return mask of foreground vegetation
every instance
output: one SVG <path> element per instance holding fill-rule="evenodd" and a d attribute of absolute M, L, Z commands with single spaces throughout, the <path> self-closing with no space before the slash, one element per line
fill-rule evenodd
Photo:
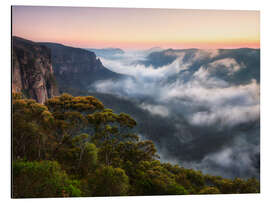
<path fill-rule="evenodd" d="M 117 114 L 110 109 L 106 109 L 102 103 L 92 96 L 76 97 L 66 94 L 50 99 L 43 105 L 29 99 L 25 99 L 20 93 L 13 93 L 13 156 L 13 173 L 12 194 L 14 198 L 57 197 L 105 196 L 140 195 L 167 195 L 237 193 L 258 193 L 260 188 L 259 183 L 254 177 L 246 180 L 237 178 L 233 180 L 215 176 L 205 175 L 200 172 L 167 163 L 161 163 L 158 159 L 157 151 L 153 143 L 147 140 L 140 140 L 133 129 L 137 122 L 128 115 L 123 113 Z"/>

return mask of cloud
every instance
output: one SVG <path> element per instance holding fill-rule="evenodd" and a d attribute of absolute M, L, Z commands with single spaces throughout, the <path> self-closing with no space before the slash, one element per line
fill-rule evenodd
<path fill-rule="evenodd" d="M 216 125 L 225 126 L 232 126 L 247 122 L 250 122 L 258 120 L 260 116 L 259 109 L 259 105 L 254 105 L 256 106 L 246 107 L 247 106 L 241 107 L 240 106 L 234 107 L 227 107 L 219 109 L 209 111 L 199 112 L 194 113 L 189 119 L 190 123 L 194 125 L 199 125 L 210 126 L 216 124 Z"/>
<path fill-rule="evenodd" d="M 226 83 L 215 79 L 206 81 L 201 81 L 195 77 L 195 80 L 187 83 L 175 83 L 167 88 L 166 94 L 162 95 L 163 99 L 169 101 L 178 98 L 179 104 L 183 100 L 188 100 L 190 108 L 199 107 L 205 107 L 201 110 L 192 112 L 187 116 L 190 123 L 196 125 L 209 125 L 216 124 L 233 126 L 245 122 L 257 120 L 260 116 L 259 99 L 259 89 L 260 87 L 254 79 L 251 83 L 246 85 L 230 86 Z"/>
<path fill-rule="evenodd" d="M 199 60 L 201 60 L 207 58 L 213 58 L 219 55 L 219 50 L 217 49 L 206 49 L 202 50 L 196 50 L 194 57 L 192 59 L 193 62 Z"/>
<path fill-rule="evenodd" d="M 226 71 L 229 74 L 227 75 L 232 75 L 236 72 L 243 68 L 245 68 L 245 65 L 243 64 L 238 64 L 235 59 L 231 58 L 227 58 L 223 59 L 217 60 L 208 64 L 207 65 L 209 70 L 213 72 L 217 71 L 218 69 L 222 69 Z"/>
<path fill-rule="evenodd" d="M 147 110 L 151 113 L 155 115 L 158 115 L 164 117 L 168 117 L 169 113 L 169 112 L 168 108 L 165 107 L 161 105 L 154 105 L 143 103 L 139 106 L 143 109 Z"/>
<path fill-rule="evenodd" d="M 252 136 L 250 135 L 239 134 L 230 138 L 230 144 L 222 146 L 217 150 L 204 155 L 202 159 L 197 160 L 195 159 L 183 160 L 179 160 L 176 156 L 172 156 L 168 153 L 170 149 L 167 148 L 160 150 L 161 162 L 170 162 L 174 164 L 179 164 L 186 168 L 190 168 L 202 171 L 205 174 L 220 176 L 227 178 L 236 178 L 234 177 L 247 178 L 253 177 L 260 178 L 260 149 L 258 141 L 255 143 L 250 142 L 248 136 Z M 203 153 L 207 145 L 198 145 L 199 148 L 197 153 Z M 194 156 L 193 152 L 190 152 L 191 156 Z M 181 153 L 177 155 L 181 157 Z"/>
<path fill-rule="evenodd" d="M 184 60 L 187 55 L 185 52 L 177 53 L 179 57 L 170 64 L 157 68 L 140 64 L 136 61 L 138 57 L 129 57 L 128 54 L 121 59 L 114 60 L 105 58 L 101 60 L 105 67 L 115 72 L 127 75 L 127 77 L 119 80 L 111 80 L 99 81 L 93 84 L 93 88 L 99 92 L 112 94 L 127 98 L 136 102 L 141 109 L 146 110 L 153 115 L 157 115 L 163 119 L 169 120 L 173 127 L 168 135 L 164 136 L 159 136 L 157 140 L 159 152 L 163 161 L 170 161 L 188 167 L 196 168 L 208 173 L 230 177 L 240 176 L 247 177 L 254 175 L 258 176 L 258 171 L 257 167 L 259 150 L 259 129 L 258 125 L 260 117 L 260 84 L 254 79 L 249 81 L 247 80 L 236 84 L 224 79 L 220 73 L 221 72 L 230 77 L 241 70 L 246 67 L 231 57 L 219 58 L 219 50 L 196 50 L 192 56 Z M 202 64 L 194 66 L 199 60 L 209 59 L 211 57 L 211 62 L 207 60 Z M 155 143 L 156 135 L 149 135 L 141 133 L 144 136 L 149 136 Z M 142 59 L 144 54 L 137 53 Z M 169 52 L 166 54 L 175 54 L 175 52 Z M 243 131 L 243 127 L 249 129 Z"/>
<path fill-rule="evenodd" d="M 182 57 L 176 59 L 173 63 L 169 64 L 170 65 L 163 66 L 157 69 L 152 66 L 146 66 L 142 64 L 136 64 L 133 60 L 127 59 L 123 60 L 125 61 L 119 60 L 113 60 L 102 58 L 101 59 L 104 66 L 112 71 L 123 74 L 135 77 L 137 79 L 149 79 L 155 81 L 156 81 L 168 76 L 179 73 L 179 72 L 187 69 L 187 64 L 183 64 L 182 59 L 184 58 Z"/>
<path fill-rule="evenodd" d="M 219 54 L 219 50 L 217 49 L 206 49 L 202 50 L 198 49 L 199 50 L 195 50 L 191 53 L 193 53 L 192 58 L 190 59 L 192 62 L 196 62 L 196 61 L 209 58 L 213 58 L 217 56 Z M 172 50 L 170 49 L 165 51 L 165 55 L 172 56 L 183 57 L 181 56 L 185 55 L 185 50 Z"/>
<path fill-rule="evenodd" d="M 220 175 L 224 177 L 230 178 L 239 177 L 243 178 L 250 177 L 259 177 L 259 171 L 257 167 L 254 163 L 254 156 L 257 156 L 256 160 L 258 163 L 259 153 L 259 147 L 255 145 L 249 143 L 246 139 L 241 137 L 237 137 L 231 147 L 226 147 L 215 153 L 210 154 L 204 157 L 202 161 L 195 163 L 187 163 L 188 166 L 198 168 L 204 172 L 209 174 L 216 175 Z"/>
<path fill-rule="evenodd" d="M 190 110 L 186 117 L 189 122 L 194 125 L 210 125 L 217 124 L 223 126 L 231 126 L 246 122 L 255 120 L 259 118 L 259 91 L 260 87 L 254 79 L 249 84 L 241 85 L 232 85 L 216 76 L 211 75 L 208 68 L 201 67 L 196 71 L 194 71 L 191 77 L 187 80 L 183 72 L 189 70 L 189 63 L 184 64 L 182 60 L 184 55 L 170 64 L 157 69 L 151 66 L 147 67 L 143 65 L 124 65 L 121 61 L 103 60 L 104 65 L 113 71 L 131 76 L 133 78 L 125 78 L 121 80 L 113 81 L 114 80 L 99 81 L 94 84 L 96 91 L 106 93 L 113 93 L 117 95 L 134 98 L 149 97 L 160 103 L 159 106 L 154 107 L 149 104 L 141 104 L 140 107 L 148 110 L 155 114 L 161 114 L 163 108 L 163 115 L 167 114 L 164 109 L 170 108 L 172 100 L 180 106 L 186 106 L 186 101 L 188 101 Z M 221 64 L 232 67 L 236 62 L 230 59 L 226 60 L 218 60 L 211 63 L 211 67 L 217 66 L 217 64 Z M 171 83 L 167 81 L 168 77 L 178 75 L 177 79 Z M 198 110 L 199 107 L 204 110 Z"/>

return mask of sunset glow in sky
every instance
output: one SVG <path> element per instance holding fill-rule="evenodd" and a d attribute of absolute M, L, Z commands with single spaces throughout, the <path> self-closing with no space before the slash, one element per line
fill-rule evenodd
<path fill-rule="evenodd" d="M 172 9 L 146 9 L 124 8 L 109 8 L 65 7 L 40 7 L 16 6 L 12 8 L 12 35 L 22 37 L 34 41 L 45 42 L 55 42 L 77 47 L 88 48 L 93 48 L 116 47 L 124 49 L 145 49 L 157 46 L 164 48 L 239 48 L 241 47 L 260 48 L 260 27 L 259 20 L 260 16 L 259 11 L 239 11 L 217 10 L 194 10 Z"/>

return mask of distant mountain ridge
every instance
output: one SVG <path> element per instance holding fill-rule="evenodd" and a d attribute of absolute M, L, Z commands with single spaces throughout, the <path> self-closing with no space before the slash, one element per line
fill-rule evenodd
<path fill-rule="evenodd" d="M 12 41 L 12 92 L 21 92 L 28 97 L 32 98 L 36 100 L 40 103 L 44 103 L 47 99 L 59 94 L 55 79 L 53 72 L 52 64 L 51 59 L 51 54 L 50 50 L 46 47 L 32 41 L 28 40 L 19 37 L 13 36 Z"/>
<path fill-rule="evenodd" d="M 151 54 L 153 52 L 160 52 L 164 50 L 163 48 L 157 46 L 155 47 L 154 47 L 144 50 L 144 53 L 147 54 Z"/>
<path fill-rule="evenodd" d="M 106 48 L 100 49 L 88 48 L 85 50 L 93 52 L 98 56 L 104 57 L 109 56 L 120 54 L 124 54 L 125 53 L 122 49 L 118 48 Z"/>
<path fill-rule="evenodd" d="M 191 58 L 195 56 L 200 51 L 204 51 L 204 49 L 190 48 L 192 49 L 172 49 L 158 50 L 150 52 L 147 56 L 145 61 L 141 61 L 146 65 L 152 65 L 157 68 L 172 63 L 181 53 L 185 54 L 183 60 L 186 61 Z M 250 57 L 252 53 L 258 54 L 255 56 L 258 56 L 260 52 L 260 49 L 246 48 L 241 48 L 237 49 L 212 49 L 206 51 L 209 51 L 209 56 L 212 52 L 216 51 L 220 53 L 210 59 L 208 58 L 209 62 L 214 60 L 218 58 L 233 57 L 235 58 L 240 56 L 241 57 Z M 204 57 L 205 60 L 208 57 Z"/>
<path fill-rule="evenodd" d="M 182 57 L 181 61 L 184 63 L 189 64 L 189 67 L 187 76 L 195 72 L 200 68 L 203 67 L 207 69 L 210 68 L 214 63 L 218 68 L 215 72 L 212 70 L 210 71 L 226 81 L 236 84 L 240 84 L 244 81 L 248 82 L 252 79 L 256 79 L 257 82 L 260 82 L 260 49 L 245 48 L 233 49 L 215 49 L 209 50 L 197 49 L 168 49 L 160 51 L 152 52 L 146 56 L 145 60 L 138 62 L 147 66 L 152 66 L 157 69 L 164 66 L 168 65 L 175 61 L 177 58 Z M 227 75 L 226 68 L 227 68 L 233 65 L 237 65 L 237 64 L 243 67 L 232 75 Z M 217 63 L 222 62 L 226 62 L 226 60 L 235 62 L 235 64 L 227 64 L 228 67 Z M 173 81 L 176 80 L 178 76 L 176 75 L 170 79 Z"/>

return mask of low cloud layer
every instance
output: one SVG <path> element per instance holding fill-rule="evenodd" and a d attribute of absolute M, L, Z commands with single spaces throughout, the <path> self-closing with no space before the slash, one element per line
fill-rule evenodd
<path fill-rule="evenodd" d="M 187 65 L 182 62 L 183 55 L 182 57 L 177 58 L 174 62 L 168 65 L 161 67 L 157 69 L 152 66 L 150 66 L 146 67 L 145 65 L 141 64 L 137 64 L 135 59 L 137 59 L 137 57 L 133 58 L 123 58 L 125 59 L 120 58 L 116 60 L 107 59 L 105 58 L 101 58 L 102 62 L 104 66 L 113 71 L 119 73 L 135 77 L 138 80 L 145 80 L 150 79 L 155 81 L 168 76 L 178 73 L 183 70 L 187 69 Z"/>
<path fill-rule="evenodd" d="M 185 105 L 186 101 L 191 111 L 187 118 L 191 124 L 202 125 L 210 125 L 219 123 L 223 125 L 236 125 L 242 122 L 252 121 L 259 118 L 259 85 L 254 79 L 248 84 L 235 86 L 211 74 L 208 68 L 202 67 L 192 73 L 192 76 L 188 79 L 184 76 L 188 71 L 189 63 L 182 64 L 183 55 L 169 65 L 156 69 L 152 66 L 146 67 L 143 65 L 124 65 L 119 61 L 102 60 L 106 67 L 116 72 L 128 75 L 134 77 L 116 81 L 110 80 L 100 81 L 95 84 L 95 88 L 98 92 L 111 93 L 121 96 L 134 98 L 149 97 L 160 103 L 160 108 L 163 104 L 166 109 L 172 101 L 178 102 L 179 106 Z M 221 64 L 226 65 L 230 71 L 232 67 L 241 66 L 231 59 L 225 60 L 218 60 L 209 64 L 210 69 Z M 178 78 L 173 83 L 166 81 L 170 76 L 174 76 L 179 73 Z M 151 104 L 144 103 L 141 107 L 147 109 Z M 151 112 L 156 113 L 153 107 Z M 234 72 L 241 68 L 235 68 Z M 198 110 L 199 107 L 205 110 Z"/>
<path fill-rule="evenodd" d="M 121 58 L 114 59 L 102 58 L 101 60 L 105 67 L 115 72 L 131 76 L 120 80 L 113 80 L 99 81 L 92 86 L 97 92 L 108 93 L 131 99 L 137 101 L 139 107 L 155 115 L 172 120 L 175 124 L 175 129 L 182 132 L 170 136 L 175 136 L 179 141 L 179 147 L 184 147 L 181 153 L 188 152 L 189 148 L 195 150 L 200 150 L 200 145 L 192 147 L 184 146 L 184 143 L 196 144 L 198 140 L 202 138 L 204 132 L 208 132 L 208 136 L 204 137 L 210 141 L 216 140 L 217 132 L 222 132 L 224 141 L 219 149 L 215 149 L 211 151 L 204 149 L 201 153 L 205 153 L 200 161 L 192 162 L 182 161 L 187 166 L 191 165 L 205 171 L 213 171 L 217 169 L 217 175 L 222 175 L 222 173 L 227 173 L 228 177 L 233 177 L 233 170 L 237 171 L 235 175 L 243 176 L 253 174 L 253 169 L 246 171 L 239 171 L 242 166 L 253 168 L 253 160 L 252 156 L 259 153 L 258 146 L 260 141 L 250 144 L 251 140 L 255 140 L 253 136 L 260 136 L 252 131 L 244 131 L 244 138 L 239 139 L 241 133 L 238 126 L 258 122 L 260 118 L 260 104 L 259 95 L 260 85 L 255 79 L 248 81 L 242 81 L 238 86 L 224 79 L 225 76 L 230 77 L 243 69 L 247 68 L 244 64 L 231 57 L 221 58 L 214 59 L 219 56 L 219 50 L 197 50 L 189 60 L 185 59 L 185 52 L 166 52 L 166 54 L 174 54 L 178 57 L 170 64 L 156 68 L 152 66 L 146 66 L 137 62 L 138 57 L 127 54 Z M 161 151 L 165 154 L 166 159 L 173 159 L 180 160 L 185 156 L 180 154 L 171 156 L 170 149 L 162 147 Z M 201 60 L 206 60 L 210 61 L 195 68 L 193 64 Z M 224 135 L 225 131 L 231 133 L 230 139 Z M 232 146 L 225 148 L 226 142 L 231 142 Z M 181 124 L 179 117 L 183 118 L 186 124 Z M 138 54 L 140 59 L 147 56 Z M 198 127 L 202 132 L 198 131 L 194 132 Z M 234 156 L 238 157 L 238 162 Z M 241 141 L 242 145 L 238 145 Z M 169 134 L 167 139 L 170 139 Z M 211 145 L 214 143 L 207 143 Z"/>
<path fill-rule="evenodd" d="M 243 178 L 250 177 L 259 177 L 259 146 L 248 143 L 245 138 L 237 137 L 233 142 L 234 144 L 230 147 L 224 148 L 214 153 L 208 155 L 204 157 L 201 161 L 197 162 L 183 162 L 183 166 L 190 168 L 195 168 L 202 171 L 207 174 L 216 175 L 221 175 L 230 178 L 239 177 Z"/>

